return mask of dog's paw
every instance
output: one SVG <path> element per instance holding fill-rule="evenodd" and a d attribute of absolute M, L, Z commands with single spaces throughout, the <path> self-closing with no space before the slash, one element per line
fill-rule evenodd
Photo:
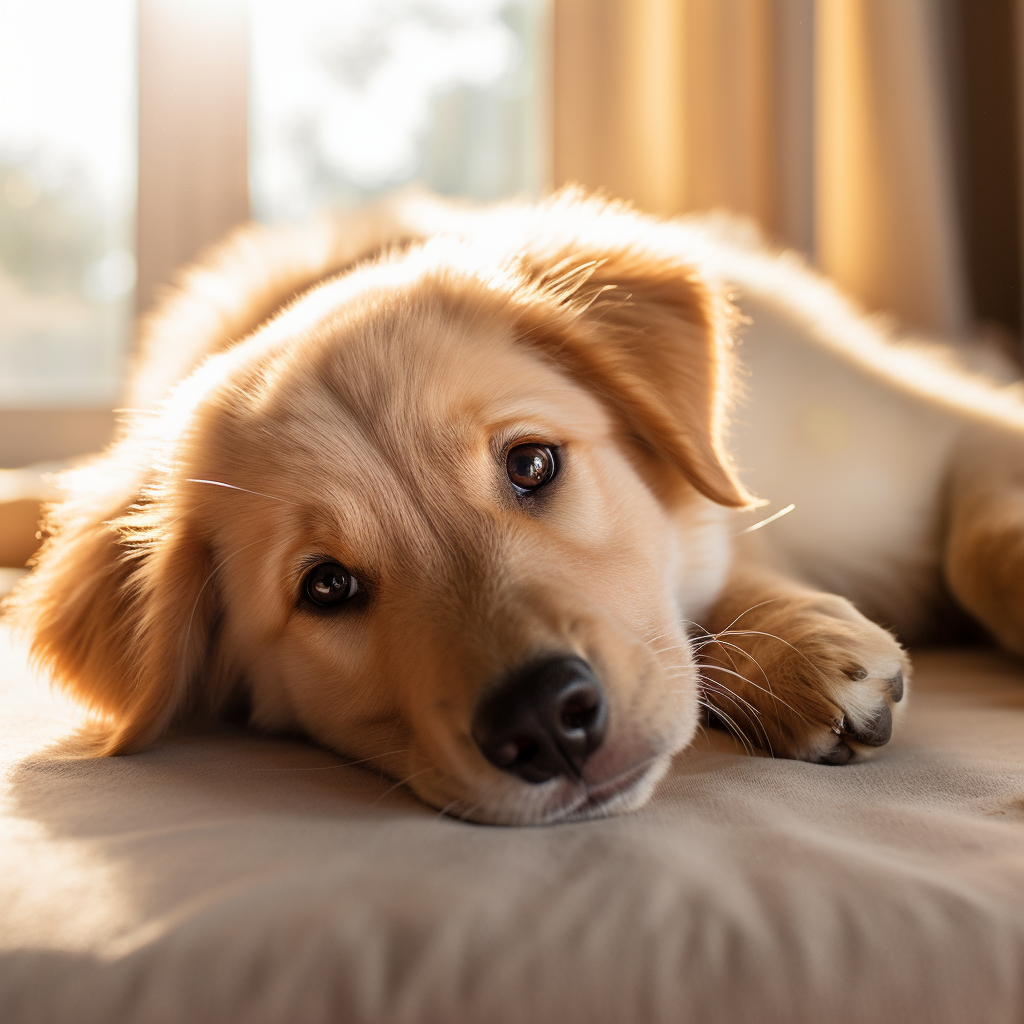
<path fill-rule="evenodd" d="M 706 681 L 704 697 L 713 720 L 774 755 L 829 765 L 841 765 L 871 757 L 890 740 L 899 718 L 910 674 L 909 658 L 892 635 L 860 614 L 845 599 L 822 595 L 821 599 L 788 609 L 788 615 L 777 607 L 768 610 L 744 629 L 735 628 L 716 635 L 701 650 L 701 670 Z"/>
<path fill-rule="evenodd" d="M 807 729 L 802 742 L 782 745 L 787 756 L 822 764 L 843 765 L 857 759 L 864 759 L 889 742 L 893 734 L 894 718 L 906 689 L 904 661 L 889 660 L 866 668 L 861 666 L 845 671 L 843 680 L 834 680 L 829 688 L 838 711 L 826 728 L 821 724 Z"/>

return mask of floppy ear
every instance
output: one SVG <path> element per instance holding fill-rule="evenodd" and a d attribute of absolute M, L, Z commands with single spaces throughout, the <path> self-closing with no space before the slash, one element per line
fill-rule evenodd
<path fill-rule="evenodd" d="M 664 229 L 623 208 L 601 206 L 593 219 L 598 225 L 614 219 L 617 235 L 627 240 L 613 245 L 580 237 L 568 245 L 560 244 L 548 254 L 528 251 L 524 258 L 534 286 L 575 314 L 575 328 L 564 334 L 539 325 L 526 333 L 527 340 L 541 347 L 611 404 L 643 442 L 682 472 L 699 491 L 719 504 L 738 508 L 756 502 L 739 480 L 724 444 L 725 417 L 734 391 L 730 332 L 736 315 L 725 295 L 713 290 L 683 258 L 643 247 L 644 231 Z M 584 212 L 596 203 L 584 203 Z"/>
<path fill-rule="evenodd" d="M 56 684 L 103 718 L 88 730 L 84 753 L 97 756 L 132 752 L 149 744 L 167 727 L 186 701 L 188 685 L 208 656 L 217 604 L 210 574 L 210 555 L 184 518 L 163 524 L 153 512 L 132 501 L 106 502 L 107 515 L 97 508 L 58 507 L 50 525 L 54 532 L 37 557 L 35 569 L 8 600 L 17 625 L 31 634 L 31 655 L 52 671 Z"/>

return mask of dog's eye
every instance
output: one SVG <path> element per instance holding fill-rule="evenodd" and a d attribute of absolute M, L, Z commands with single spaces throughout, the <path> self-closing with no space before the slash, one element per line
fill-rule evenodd
<path fill-rule="evenodd" d="M 550 482 L 556 473 L 557 466 L 553 451 L 547 446 L 536 444 L 523 444 L 513 448 L 507 453 L 506 466 L 509 479 L 518 490 L 525 492 L 533 491 Z"/>
<path fill-rule="evenodd" d="M 303 586 L 305 594 L 313 604 L 323 607 L 333 607 L 353 597 L 359 590 L 359 584 L 355 577 L 339 563 L 326 562 L 317 565 L 306 575 Z"/>

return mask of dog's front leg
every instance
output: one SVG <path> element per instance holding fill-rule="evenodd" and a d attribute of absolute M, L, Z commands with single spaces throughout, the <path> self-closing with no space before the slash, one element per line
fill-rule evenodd
<path fill-rule="evenodd" d="M 909 676 L 910 660 L 892 635 L 863 616 L 845 598 L 818 591 L 752 561 L 741 560 L 735 564 L 722 596 L 702 625 L 707 631 L 694 638 L 710 715 L 747 740 L 779 756 L 830 764 L 842 764 L 870 754 L 889 741 Z"/>

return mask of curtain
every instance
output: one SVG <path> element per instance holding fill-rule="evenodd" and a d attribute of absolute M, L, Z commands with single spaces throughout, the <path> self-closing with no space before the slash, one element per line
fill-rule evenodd
<path fill-rule="evenodd" d="M 868 309 L 889 311 L 908 328 L 955 337 L 970 334 L 979 316 L 972 297 L 970 231 L 971 191 L 991 197 L 991 182 L 980 180 L 963 152 L 979 116 L 992 111 L 992 88 L 971 91 L 969 83 L 993 76 L 992 52 L 1015 28 L 1013 0 L 753 0 L 555 0 L 553 24 L 552 168 L 555 184 L 571 181 L 602 188 L 661 215 L 724 207 L 754 218 L 773 242 L 802 251 Z M 1012 191 L 991 221 L 1013 225 L 1002 243 L 1019 262 L 1016 182 L 1005 185 Z M 1002 326 L 1019 330 L 1019 289 L 1015 278 L 1003 286 Z M 994 87 L 1005 92 L 1007 118 L 1016 118 L 1011 69 Z M 994 121 L 990 133 L 1007 152 L 1008 128 Z M 987 247 L 975 237 L 974 255 L 983 256 Z"/>

